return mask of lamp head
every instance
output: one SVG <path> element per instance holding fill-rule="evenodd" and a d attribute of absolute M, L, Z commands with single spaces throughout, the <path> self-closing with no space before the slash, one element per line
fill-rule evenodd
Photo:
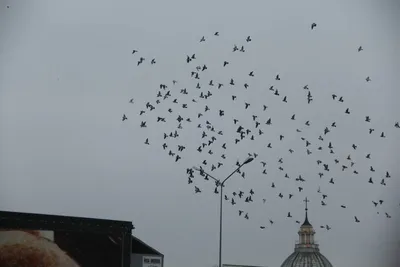
<path fill-rule="evenodd" d="M 250 157 L 246 159 L 243 164 L 247 164 L 253 161 L 255 159 L 252 157 Z"/>

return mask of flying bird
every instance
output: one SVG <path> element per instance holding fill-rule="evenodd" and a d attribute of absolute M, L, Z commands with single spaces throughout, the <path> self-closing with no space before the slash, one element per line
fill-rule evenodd
<path fill-rule="evenodd" d="M 316 23 L 312 23 L 311 26 L 311 30 L 312 30 L 318 25 Z"/>

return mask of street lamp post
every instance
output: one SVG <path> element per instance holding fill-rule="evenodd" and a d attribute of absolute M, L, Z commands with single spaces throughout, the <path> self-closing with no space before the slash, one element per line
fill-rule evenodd
<path fill-rule="evenodd" d="M 222 221 L 223 195 L 223 188 L 226 181 L 234 174 L 244 165 L 249 163 L 253 161 L 255 159 L 252 157 L 248 157 L 245 161 L 236 168 L 230 175 L 225 178 L 222 182 L 206 172 L 202 169 L 201 168 L 193 167 L 194 170 L 199 171 L 203 176 L 204 174 L 216 181 L 216 185 L 220 187 L 220 210 L 219 208 L 220 214 L 220 218 L 219 239 L 219 267 L 222 267 Z"/>

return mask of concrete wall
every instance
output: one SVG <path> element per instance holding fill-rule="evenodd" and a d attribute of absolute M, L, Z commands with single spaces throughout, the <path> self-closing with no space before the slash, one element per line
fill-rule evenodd
<path fill-rule="evenodd" d="M 130 267 L 146 267 L 150 266 L 146 264 L 146 266 L 143 265 L 143 257 L 160 258 L 161 260 L 161 265 L 158 265 L 159 267 L 163 267 L 164 265 L 164 257 L 162 256 L 146 254 L 131 254 L 131 263 Z M 157 267 L 157 265 L 153 265 L 155 266 L 153 267 Z"/>

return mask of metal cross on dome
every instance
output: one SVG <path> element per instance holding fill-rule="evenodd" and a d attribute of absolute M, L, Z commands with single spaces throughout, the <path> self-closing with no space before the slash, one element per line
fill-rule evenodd
<path fill-rule="evenodd" d="M 303 200 L 305 203 L 305 210 L 307 211 L 308 210 L 307 205 L 308 202 L 310 202 L 306 196 L 305 200 Z"/>

